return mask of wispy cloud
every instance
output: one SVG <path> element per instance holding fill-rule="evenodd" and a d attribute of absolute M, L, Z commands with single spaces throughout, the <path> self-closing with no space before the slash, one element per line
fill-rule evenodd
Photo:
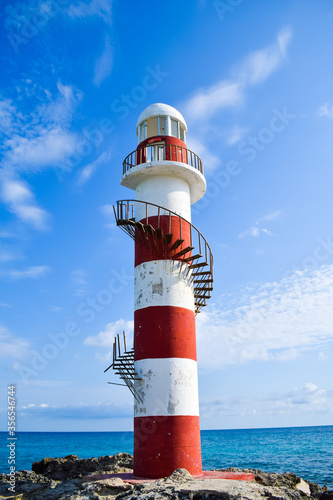
<path fill-rule="evenodd" d="M 252 285 L 237 294 L 221 297 L 219 303 L 199 315 L 197 320 L 198 330 L 198 360 L 200 366 L 209 369 L 232 364 L 241 364 L 256 360 L 270 360 L 285 361 L 297 358 L 307 349 L 322 348 L 328 343 L 333 341 L 333 317 L 332 313 L 333 279 L 333 264 L 311 271 L 296 271 L 279 282 Z M 206 331 L 210 332 L 210 342 L 206 340 Z"/>
<path fill-rule="evenodd" d="M 93 82 L 98 88 L 102 82 L 109 76 L 112 70 L 113 64 L 113 48 L 109 36 L 106 36 L 104 49 L 102 54 L 97 60 L 95 64 L 95 69 Z"/>
<path fill-rule="evenodd" d="M 282 63 L 285 60 L 287 49 L 292 37 L 292 32 L 290 28 L 286 27 L 279 33 L 275 42 L 266 48 L 249 54 L 241 63 L 234 68 L 233 73 L 233 78 L 228 80 L 223 80 L 205 89 L 198 89 L 192 97 L 186 102 L 183 105 L 184 112 L 190 120 L 207 120 L 222 109 L 238 106 L 243 102 L 245 95 L 245 91 L 247 87 L 257 85 L 264 82 Z"/>
<path fill-rule="evenodd" d="M 21 111 L 14 106 L 9 99 L 2 101 L 3 119 L 0 123 L 0 132 L 3 136 L 1 155 L 2 169 L 0 173 L 0 198 L 7 206 L 9 210 L 14 213 L 23 221 L 41 230 L 48 228 L 49 216 L 47 211 L 39 206 L 27 181 L 22 178 L 23 175 L 38 172 L 47 168 L 61 167 L 66 158 L 75 148 L 78 139 L 76 134 L 69 130 L 69 126 L 72 120 L 73 114 L 81 99 L 82 94 L 72 86 L 63 84 L 58 80 L 56 92 L 53 97 L 49 91 L 39 87 L 30 92 L 32 101 L 42 103 L 30 109 L 29 97 L 24 100 L 25 112 Z M 32 83 L 26 83 L 29 87 Z M 18 92 L 23 91 L 20 87 Z"/>
<path fill-rule="evenodd" d="M 320 107 L 317 113 L 320 116 L 325 116 L 329 118 L 333 118 L 333 104 L 330 108 L 326 102 L 325 104 Z"/>
<path fill-rule="evenodd" d="M 84 405 L 62 406 L 49 405 L 48 403 L 36 404 L 31 403 L 18 408 L 19 413 L 21 416 L 25 416 L 29 415 L 33 417 L 40 417 L 52 419 L 78 419 L 82 420 L 91 419 L 103 419 L 118 418 L 131 417 L 133 412 L 132 405 L 130 404 L 105 403 L 97 402 L 97 404 Z"/>
<path fill-rule="evenodd" d="M 210 400 L 202 400 L 200 406 L 200 413 L 202 418 L 215 418 L 240 416 L 244 417 L 260 415 L 265 419 L 268 417 L 284 414 L 292 415 L 301 412 L 303 415 L 307 413 L 312 415 L 316 413 L 327 413 L 329 416 L 333 410 L 333 396 L 332 392 L 325 390 L 310 382 L 306 382 L 302 387 L 294 387 L 288 391 L 284 391 L 258 394 L 257 397 L 242 395 L 224 396 Z"/>
<path fill-rule="evenodd" d="M 122 334 L 122 330 L 126 332 L 126 336 L 130 344 L 133 333 L 134 323 L 133 321 L 128 321 L 123 319 L 119 319 L 106 325 L 104 329 L 95 336 L 90 336 L 86 337 L 84 341 L 84 345 L 99 347 L 110 348 L 113 346 L 114 339 L 117 334 Z"/>
<path fill-rule="evenodd" d="M 97 16 L 103 19 L 105 23 L 109 25 L 111 24 L 111 20 L 112 0 L 93 0 L 86 2 L 87 1 L 76 0 L 70 4 L 68 8 L 65 12 L 71 17 L 81 19 L 88 18 L 93 16 Z"/>
<path fill-rule="evenodd" d="M 71 274 L 71 286 L 76 289 L 75 290 L 75 295 L 78 296 L 82 296 L 86 294 L 87 290 L 88 283 L 87 278 L 87 274 L 84 270 L 80 269 L 77 270 L 74 270 Z"/>
<path fill-rule="evenodd" d="M 224 80 L 206 89 L 200 89 L 184 104 L 184 111 L 189 120 L 206 120 L 208 119 L 221 109 L 226 108 L 233 107 L 240 104 L 243 100 L 242 86 L 241 82 L 235 82 Z"/>
<path fill-rule="evenodd" d="M 7 357 L 16 358 L 21 358 L 27 355 L 30 351 L 30 346 L 29 342 L 23 339 L 17 337 L 12 334 L 7 328 L 0 324 L 0 357 L 7 358 Z"/>
<path fill-rule="evenodd" d="M 0 186 L 0 197 L 7 206 L 9 210 L 17 215 L 21 220 L 30 224 L 40 230 L 44 230 L 48 228 L 48 222 L 50 218 L 49 214 L 43 209 L 38 206 L 34 196 L 28 184 L 24 181 L 10 177 L 3 173 Z"/>
<path fill-rule="evenodd" d="M 273 236 L 273 232 L 265 227 L 261 227 L 263 222 L 264 223 L 271 222 L 271 221 L 276 219 L 280 217 L 282 214 L 282 210 L 277 210 L 279 211 L 272 212 L 256 221 L 255 224 L 239 234 L 239 238 L 243 238 L 247 236 L 258 237 L 262 234 L 265 234 L 269 236 Z"/>
<path fill-rule="evenodd" d="M 241 66 L 235 68 L 236 78 L 243 82 L 245 88 L 246 85 L 252 86 L 262 83 L 277 70 L 282 63 L 286 60 L 287 50 L 292 38 L 292 31 L 290 27 L 285 27 L 279 33 L 275 42 L 266 48 L 256 51 L 248 55 L 244 61 L 239 65 Z"/>
<path fill-rule="evenodd" d="M 91 177 L 95 172 L 99 166 L 108 161 L 111 157 L 111 151 L 105 151 L 93 162 L 85 166 L 80 172 L 78 180 L 78 184 L 79 186 L 83 186 Z"/>
<path fill-rule="evenodd" d="M 9 278 L 13 280 L 30 279 L 35 279 L 43 277 L 46 274 L 52 270 L 49 266 L 31 266 L 26 269 L 22 270 L 13 270 L 1 271 L 0 276 Z"/>
<path fill-rule="evenodd" d="M 275 41 L 267 47 L 249 54 L 238 64 L 231 70 L 231 77 L 223 79 L 206 88 L 200 88 L 188 99 L 178 106 L 183 112 L 189 125 L 194 125 L 197 127 L 200 120 L 200 138 L 196 136 L 194 139 L 197 143 L 202 143 L 201 149 L 206 150 L 205 142 L 210 143 L 212 135 L 210 129 L 207 125 L 212 123 L 213 117 L 223 110 L 230 109 L 236 109 L 243 105 L 246 99 L 248 89 L 263 83 L 279 68 L 286 59 L 287 55 L 287 50 L 292 38 L 292 31 L 290 27 L 285 27 L 279 33 Z M 235 125 L 230 134 L 226 135 L 226 144 L 233 145 L 240 141 L 245 132 L 245 128 Z M 209 163 L 209 158 L 207 164 L 210 170 L 214 170 L 220 162 L 213 159 L 213 167 Z"/>

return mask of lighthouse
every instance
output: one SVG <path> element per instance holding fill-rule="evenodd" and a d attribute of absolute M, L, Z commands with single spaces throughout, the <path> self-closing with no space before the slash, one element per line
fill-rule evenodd
<path fill-rule="evenodd" d="M 128 350 L 125 343 L 122 351 L 119 335 L 115 340 L 112 366 L 131 390 L 134 396 L 134 461 L 133 472 L 136 477 L 157 478 L 168 476 L 177 468 L 185 468 L 194 476 L 202 475 L 200 432 L 195 317 L 205 305 L 211 294 L 213 279 L 213 257 L 208 243 L 202 234 L 191 222 L 191 206 L 205 195 L 206 185 L 201 158 L 186 147 L 187 125 L 181 113 L 169 105 L 157 103 L 149 106 L 139 116 L 136 128 L 139 146 L 124 159 L 121 184 L 134 192 L 129 199 L 118 201 L 114 208 L 117 225 L 135 241 L 134 302 L 134 336 L 133 349 Z"/>

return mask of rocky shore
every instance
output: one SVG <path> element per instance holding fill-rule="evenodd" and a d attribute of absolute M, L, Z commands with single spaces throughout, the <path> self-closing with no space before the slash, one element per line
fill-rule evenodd
<path fill-rule="evenodd" d="M 333 500 L 333 492 L 314 483 L 307 482 L 290 472 L 281 474 L 264 472 L 259 470 L 230 468 L 221 470 L 233 472 L 251 473 L 255 476 L 253 481 L 237 481 L 226 479 L 207 479 L 193 478 L 189 472 L 184 469 L 179 469 L 175 471 L 167 478 L 132 485 L 119 477 L 99 477 L 107 475 L 132 472 L 132 456 L 126 453 L 119 453 L 115 455 L 89 459 L 79 459 L 75 454 L 62 458 L 45 458 L 39 462 L 34 462 L 31 471 L 22 471 L 16 472 L 14 481 L 12 476 L 0 474 L 0 499 L 33 500 L 106 500 L 110 499 L 125 500 L 143 499 L 148 500 L 162 499 L 177 500 L 189 499 L 194 500 L 213 499 L 236 500 L 259 500 L 263 498 L 274 500 Z"/>

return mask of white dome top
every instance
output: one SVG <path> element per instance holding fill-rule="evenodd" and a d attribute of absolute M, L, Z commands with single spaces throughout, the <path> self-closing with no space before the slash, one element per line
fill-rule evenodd
<path fill-rule="evenodd" d="M 173 107 L 169 105 L 161 103 L 154 103 L 149 106 L 145 109 L 143 111 L 138 118 L 137 122 L 136 131 L 139 125 L 145 120 L 152 117 L 159 116 L 168 116 L 177 120 L 183 124 L 185 128 L 185 131 L 187 131 L 187 126 L 185 121 L 181 113 Z"/>

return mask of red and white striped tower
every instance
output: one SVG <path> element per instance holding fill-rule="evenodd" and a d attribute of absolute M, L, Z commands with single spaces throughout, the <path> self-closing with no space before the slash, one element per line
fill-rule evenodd
<path fill-rule="evenodd" d="M 137 375 L 134 385 L 136 395 L 134 421 L 134 475 L 138 477 L 163 478 L 178 468 L 184 468 L 194 475 L 202 474 L 199 417 L 195 321 L 195 315 L 210 295 L 212 276 L 212 259 L 209 248 L 209 266 L 207 260 L 207 243 L 199 232 L 199 254 L 195 254 L 194 237 L 196 229 L 191 223 L 191 206 L 205 194 L 206 186 L 200 158 L 188 149 L 185 144 L 187 128 L 185 120 L 177 110 L 168 105 L 158 103 L 150 106 L 141 113 L 137 122 L 138 148 L 125 159 L 121 184 L 135 191 L 135 199 L 118 202 L 116 218 L 118 224 L 131 234 L 135 242 L 134 369 Z"/>

